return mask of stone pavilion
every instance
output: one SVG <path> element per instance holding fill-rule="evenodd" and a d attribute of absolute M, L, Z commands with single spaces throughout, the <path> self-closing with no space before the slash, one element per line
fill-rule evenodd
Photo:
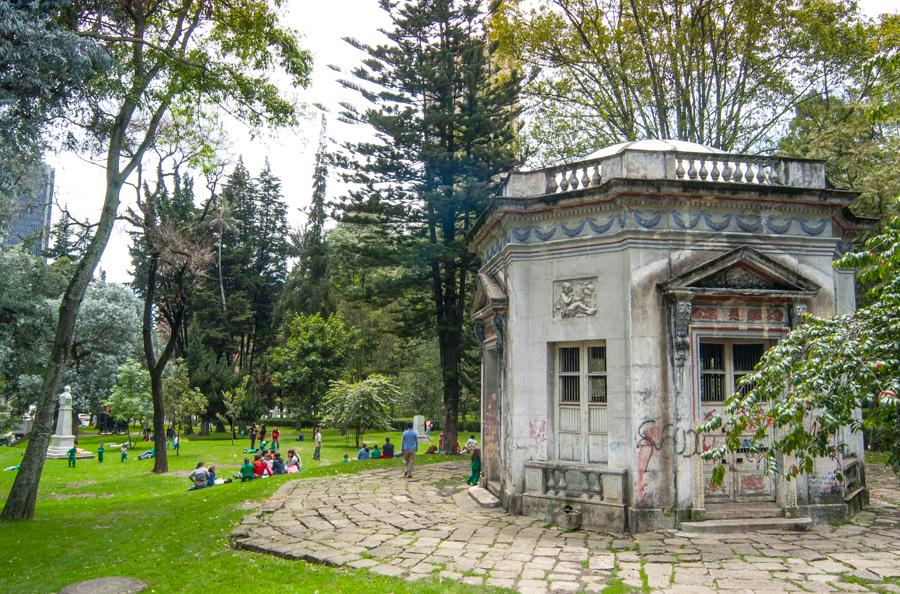
<path fill-rule="evenodd" d="M 677 141 L 638 141 L 610 146 L 578 162 L 546 169 L 512 172 L 471 233 L 471 247 L 482 260 L 472 314 L 482 353 L 482 421 L 483 483 L 509 511 L 555 520 L 576 515 L 582 525 L 624 532 L 679 526 L 681 522 L 705 518 L 775 516 L 838 519 L 856 511 L 866 500 L 862 435 L 845 431 L 846 456 L 818 461 L 814 473 L 789 482 L 764 472 L 761 456 L 746 449 L 729 454 L 724 485 L 710 487 L 711 464 L 698 455 L 722 438 L 694 431 L 706 417 L 720 411 L 740 376 L 752 370 L 765 350 L 801 321 L 804 311 L 826 316 L 854 310 L 854 274 L 833 269 L 833 260 L 849 249 L 854 234 L 866 226 L 847 209 L 855 194 L 830 187 L 822 161 L 728 154 L 700 145 Z"/>

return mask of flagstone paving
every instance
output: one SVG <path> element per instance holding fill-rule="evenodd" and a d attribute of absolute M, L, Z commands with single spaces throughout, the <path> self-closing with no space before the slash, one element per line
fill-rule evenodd
<path fill-rule="evenodd" d="M 473 502 L 463 487 L 468 465 L 451 462 L 418 467 L 413 479 L 403 479 L 400 467 L 357 474 L 288 482 L 256 512 L 247 516 L 231 535 L 233 546 L 337 566 L 347 566 L 411 580 L 423 578 L 460 581 L 475 586 L 488 585 L 512 588 L 524 594 L 599 592 L 615 578 L 629 586 L 663 592 L 701 594 L 708 592 L 900 592 L 900 497 L 896 480 L 885 467 L 867 466 L 874 505 L 851 522 L 836 526 L 816 525 L 806 532 L 767 531 L 742 534 L 696 535 L 673 531 L 620 535 L 588 531 L 563 532 L 535 519 L 507 514 L 501 509 L 483 509 Z"/>

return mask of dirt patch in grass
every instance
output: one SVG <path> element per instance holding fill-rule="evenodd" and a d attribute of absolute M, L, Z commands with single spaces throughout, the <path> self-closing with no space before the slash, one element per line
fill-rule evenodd
<path fill-rule="evenodd" d="M 72 489 L 76 489 L 86 487 L 97 483 L 95 480 L 86 480 L 82 481 L 73 482 L 66 484 L 66 488 Z"/>
<path fill-rule="evenodd" d="M 108 493 L 104 494 L 88 493 L 70 493 L 68 494 L 52 493 L 46 497 L 46 499 L 57 500 L 65 500 L 79 498 L 89 499 L 92 498 L 108 499 L 114 497 L 114 494 Z"/>

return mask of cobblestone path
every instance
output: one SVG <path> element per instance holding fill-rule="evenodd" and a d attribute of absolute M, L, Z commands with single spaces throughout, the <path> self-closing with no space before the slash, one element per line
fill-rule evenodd
<path fill-rule="evenodd" d="M 403 480 L 401 467 L 349 475 L 287 482 L 259 511 L 248 515 L 231 535 L 235 547 L 333 565 L 343 565 L 407 579 L 450 579 L 470 584 L 509 587 L 524 593 L 600 592 L 613 580 L 622 580 L 626 585 L 664 592 L 824 592 L 855 591 L 900 592 L 900 516 L 896 480 L 885 472 L 869 471 L 870 482 L 879 486 L 874 491 L 895 495 L 878 501 L 852 523 L 837 526 L 817 525 L 806 532 L 769 531 L 715 536 L 666 531 L 625 536 L 586 531 L 563 532 L 530 518 L 478 507 L 462 487 L 468 466 L 452 462 L 417 467 L 414 479 Z"/>

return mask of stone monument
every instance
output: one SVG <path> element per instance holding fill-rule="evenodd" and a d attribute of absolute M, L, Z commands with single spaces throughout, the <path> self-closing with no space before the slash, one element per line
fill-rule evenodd
<path fill-rule="evenodd" d="M 415 415 L 413 418 L 413 428 L 416 432 L 418 436 L 418 440 L 420 444 L 429 441 L 425 433 L 425 420 L 424 416 L 420 415 Z"/>
<path fill-rule="evenodd" d="M 66 458 L 68 455 L 68 450 L 74 446 L 74 436 L 71 429 L 72 425 L 72 398 L 70 386 L 66 385 L 62 394 L 58 397 L 59 405 L 57 417 L 56 431 L 51 437 L 51 442 L 48 448 L 46 458 Z M 93 454 L 85 450 L 78 449 L 77 458 L 92 458 Z"/>

